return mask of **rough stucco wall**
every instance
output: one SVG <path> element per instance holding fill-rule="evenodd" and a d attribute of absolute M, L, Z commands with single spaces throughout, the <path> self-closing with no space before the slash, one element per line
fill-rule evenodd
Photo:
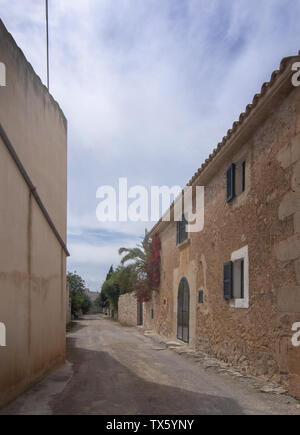
<path fill-rule="evenodd" d="M 124 294 L 119 297 L 118 308 L 118 319 L 120 323 L 122 323 L 130 325 L 137 325 L 137 300 L 134 294 L 132 293 L 128 293 Z"/>
<path fill-rule="evenodd" d="M 0 61 L 6 65 L 6 87 L 0 87 L 0 121 L 33 183 L 38 188 L 38 192 L 48 212 L 63 240 L 66 239 L 66 193 L 67 174 L 66 170 L 67 158 L 67 129 L 66 120 L 61 110 L 40 80 L 0 20 Z"/>
<path fill-rule="evenodd" d="M 220 358 L 242 367 L 245 372 L 281 379 L 294 395 L 300 395 L 299 377 L 300 373 L 300 349 L 291 346 L 292 324 L 300 320 L 299 289 L 299 198 L 298 194 L 299 178 L 299 115 L 299 89 L 295 89 L 239 150 L 232 154 L 209 182 L 205 190 L 205 224 L 203 232 L 190 234 L 190 242 L 181 248 L 176 247 L 176 228 L 173 222 L 160 234 L 162 245 L 161 284 L 155 307 L 156 317 L 153 325 L 156 331 L 170 338 L 176 338 L 178 283 L 183 276 L 188 277 L 191 293 L 191 337 L 194 333 L 197 340 L 192 340 L 197 346 Z M 250 309 L 232 308 L 223 297 L 223 264 L 230 259 L 232 252 L 248 245 L 249 253 L 250 295 Z M 246 191 L 227 205 L 225 198 L 225 173 L 228 166 L 243 157 L 247 158 L 246 179 Z M 204 290 L 204 304 L 197 304 L 197 292 L 200 288 Z M 192 318 L 196 309 L 196 327 Z M 287 148 L 287 156 L 281 152 Z"/>
<path fill-rule="evenodd" d="M 35 202 L 29 199 L 29 191 L 10 156 L 0 140 L 0 172 L 1 176 L 0 191 L 0 196 L 5 199 L 0 206 L 0 238 L 1 242 L 0 257 L 0 319 L 6 325 L 7 337 L 6 347 L 0 347 L 0 404 L 4 403 L 37 379 L 51 368 L 64 361 L 65 355 L 65 325 L 66 313 L 65 300 L 66 296 L 65 267 L 65 255 Z M 29 229 L 28 222 L 29 210 L 31 206 L 31 228 Z"/>
<path fill-rule="evenodd" d="M 1 139 L 0 140 L 0 321 L 6 325 L 6 347 L 0 347 L 0 406 L 13 398 L 39 379 L 51 369 L 65 360 L 66 284 L 66 256 L 35 201 Z M 66 215 L 66 125 L 61 114 L 38 80 L 29 69 L 24 58 L 0 23 L 0 45 L 1 61 L 5 61 L 7 68 L 7 86 L 0 89 L 0 121 L 23 163 L 63 238 L 65 237 Z"/>

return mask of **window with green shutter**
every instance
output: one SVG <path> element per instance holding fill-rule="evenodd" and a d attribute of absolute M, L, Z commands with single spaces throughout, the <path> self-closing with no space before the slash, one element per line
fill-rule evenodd
<path fill-rule="evenodd" d="M 228 203 L 241 194 L 246 191 L 246 162 L 245 157 L 239 161 L 231 164 L 229 168 L 227 169 L 226 174 L 226 200 Z"/>
<path fill-rule="evenodd" d="M 244 299 L 244 259 L 239 259 L 234 261 L 230 261 L 224 264 L 224 272 L 223 277 L 224 285 L 223 283 L 224 289 L 224 298 L 228 300 L 231 299 Z"/>
<path fill-rule="evenodd" d="M 243 161 L 242 164 L 242 192 L 246 191 L 245 190 L 246 184 L 246 161 Z"/>
<path fill-rule="evenodd" d="M 226 172 L 226 198 L 227 202 L 229 202 L 234 198 L 235 194 L 235 165 L 236 164 L 232 163 Z"/>
<path fill-rule="evenodd" d="M 181 221 L 177 221 L 177 239 L 176 241 L 177 245 L 181 243 L 187 239 L 188 237 L 188 232 L 186 231 L 186 227 L 188 223 L 183 213 L 182 218 L 182 220 Z"/>
<path fill-rule="evenodd" d="M 232 261 L 231 261 L 224 263 L 223 276 L 223 287 L 224 297 L 227 301 L 233 298 L 233 265 Z"/>

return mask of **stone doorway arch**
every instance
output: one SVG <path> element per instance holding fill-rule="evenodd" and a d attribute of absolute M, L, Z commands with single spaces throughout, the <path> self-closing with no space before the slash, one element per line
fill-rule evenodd
<path fill-rule="evenodd" d="M 190 324 L 190 291 L 188 282 L 185 277 L 181 279 L 179 284 L 178 291 L 177 317 L 177 338 L 182 341 L 188 343 L 190 334 L 189 331 L 190 327 L 189 322 Z"/>

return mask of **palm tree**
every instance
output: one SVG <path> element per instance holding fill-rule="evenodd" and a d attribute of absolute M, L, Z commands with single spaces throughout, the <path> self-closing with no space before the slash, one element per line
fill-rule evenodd
<path fill-rule="evenodd" d="M 133 248 L 119 248 L 119 255 L 125 254 L 121 261 L 122 267 L 126 270 L 129 277 L 130 277 L 129 281 L 131 286 L 131 290 L 134 290 L 139 302 L 146 302 L 151 300 L 152 290 L 157 290 L 159 286 L 160 274 L 159 266 L 160 258 L 160 241 L 158 235 L 151 239 L 149 233 L 145 229 L 145 235 L 141 243 L 137 244 L 137 246 Z M 126 266 L 123 265 L 128 262 L 131 262 Z"/>
<path fill-rule="evenodd" d="M 133 248 L 125 248 L 123 247 L 119 249 L 119 254 L 121 255 L 125 253 L 127 254 L 121 259 L 121 264 L 123 265 L 129 261 L 133 261 L 129 266 L 134 269 L 138 277 L 143 276 L 147 271 L 147 266 L 152 254 L 152 246 L 150 236 L 146 229 L 145 231 L 145 235 L 141 243 L 137 244 L 137 246 Z"/>
<path fill-rule="evenodd" d="M 125 263 L 130 262 L 125 268 L 130 276 L 131 290 L 135 291 L 135 293 L 139 302 L 148 301 L 151 299 L 151 295 L 152 289 L 150 265 L 152 256 L 152 243 L 148 232 L 145 229 L 145 235 L 141 243 L 137 244 L 137 246 L 133 248 L 119 248 L 119 255 L 125 254 L 121 261 L 123 267 Z"/>

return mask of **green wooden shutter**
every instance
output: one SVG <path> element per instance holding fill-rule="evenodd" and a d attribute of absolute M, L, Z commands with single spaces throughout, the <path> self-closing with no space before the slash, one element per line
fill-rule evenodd
<path fill-rule="evenodd" d="M 230 261 L 224 264 L 223 279 L 223 285 L 224 297 L 227 301 L 228 300 L 233 298 L 233 265 L 232 261 Z"/>
<path fill-rule="evenodd" d="M 241 262 L 241 298 L 244 298 L 244 259 L 242 259 Z"/>
<path fill-rule="evenodd" d="M 245 191 L 246 173 L 246 164 L 245 160 L 242 164 L 242 191 Z"/>
<path fill-rule="evenodd" d="M 226 174 L 226 198 L 227 202 L 229 202 L 234 198 L 235 194 L 235 164 L 231 164 L 229 168 L 227 169 Z"/>

